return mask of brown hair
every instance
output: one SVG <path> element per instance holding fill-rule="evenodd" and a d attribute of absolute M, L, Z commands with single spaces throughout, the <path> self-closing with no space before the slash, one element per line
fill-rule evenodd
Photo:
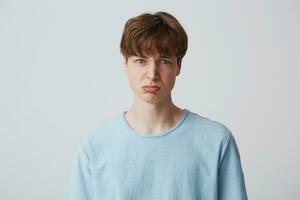
<path fill-rule="evenodd" d="M 133 55 L 142 57 L 146 57 L 157 53 L 162 56 L 176 56 L 178 63 L 178 65 L 180 68 L 182 59 L 186 53 L 188 44 L 188 39 L 187 35 L 185 31 L 176 18 L 170 14 L 166 12 L 161 11 L 153 14 L 148 13 L 144 13 L 138 16 L 131 18 L 126 22 L 122 36 L 120 45 L 121 51 L 127 62 L 128 57 Z"/>

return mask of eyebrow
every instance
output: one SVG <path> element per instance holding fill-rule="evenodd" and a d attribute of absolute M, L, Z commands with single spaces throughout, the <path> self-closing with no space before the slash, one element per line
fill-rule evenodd
<path fill-rule="evenodd" d="M 159 59 L 173 59 L 170 57 L 159 57 Z"/>

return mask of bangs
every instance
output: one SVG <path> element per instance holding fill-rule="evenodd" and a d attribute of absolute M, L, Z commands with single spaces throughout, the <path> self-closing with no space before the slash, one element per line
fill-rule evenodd
<path fill-rule="evenodd" d="M 147 57 L 154 56 L 158 55 L 162 57 L 168 57 L 175 56 L 178 54 L 176 46 L 176 42 L 177 40 L 176 36 L 171 30 L 165 29 L 161 29 L 157 28 L 159 29 L 154 29 L 144 32 L 144 34 L 137 35 L 135 38 L 132 38 L 131 45 L 129 51 L 131 55 L 135 55 L 141 57 Z"/>

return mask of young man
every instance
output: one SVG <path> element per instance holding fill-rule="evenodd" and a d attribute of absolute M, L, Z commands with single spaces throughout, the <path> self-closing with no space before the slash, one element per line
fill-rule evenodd
<path fill-rule="evenodd" d="M 66 199 L 73 200 L 210 200 L 248 200 L 247 196 L 243 172 L 237 145 L 231 132 L 225 125 L 199 115 L 185 108 L 179 108 L 172 101 L 171 94 L 176 78 L 180 74 L 182 59 L 187 51 L 188 38 L 180 23 L 171 15 L 165 12 L 158 12 L 154 14 L 145 13 L 130 19 L 126 22 L 120 45 L 124 60 L 124 68 L 128 76 L 133 93 L 133 103 L 129 111 L 124 111 L 102 124 L 86 137 L 82 138 L 77 152 L 69 188 L 66 195 Z"/>

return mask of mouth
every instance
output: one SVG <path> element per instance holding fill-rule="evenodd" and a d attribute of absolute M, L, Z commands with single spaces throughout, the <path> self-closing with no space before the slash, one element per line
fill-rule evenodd
<path fill-rule="evenodd" d="M 155 93 L 156 92 L 160 90 L 160 87 L 158 86 L 144 86 L 143 88 L 145 92 Z"/>

